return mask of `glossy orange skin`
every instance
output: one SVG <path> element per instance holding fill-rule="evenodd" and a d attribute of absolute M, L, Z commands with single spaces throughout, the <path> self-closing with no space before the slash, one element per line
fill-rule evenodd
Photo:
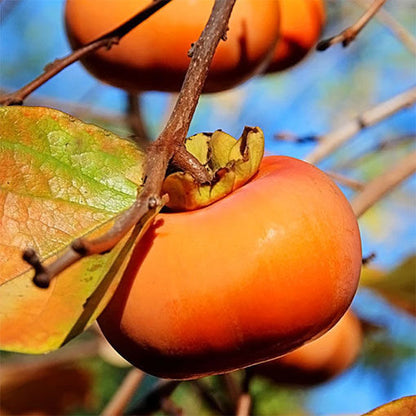
<path fill-rule="evenodd" d="M 328 381 L 348 369 L 356 360 L 361 350 L 363 338 L 363 332 L 359 319 L 349 310 L 333 328 L 319 338 L 310 342 L 280 358 L 255 366 L 251 368 L 252 373 L 266 377 L 277 383 L 281 384 L 301 386 L 311 386 Z"/>
<path fill-rule="evenodd" d="M 279 0 L 281 7 L 281 22 L 280 24 L 281 36 L 274 53 L 271 63 L 267 68 L 266 72 L 274 72 L 284 70 L 296 64 L 305 57 L 318 41 L 325 21 L 325 8 L 323 0 Z"/>
<path fill-rule="evenodd" d="M 176 0 L 164 7 L 124 37 L 118 45 L 113 47 L 110 51 L 100 50 L 82 59 L 82 63 L 96 77 L 104 82 L 129 91 L 142 91 L 153 90 L 174 92 L 180 90 L 190 59 L 187 55 L 192 43 L 198 39 L 209 17 L 214 0 Z M 251 76 L 272 50 L 279 36 L 279 3 L 275 0 L 261 0 L 261 8 L 257 0 L 238 0 L 233 10 L 226 42 L 220 42 L 213 60 L 205 87 L 205 92 L 214 92 L 233 87 Z M 68 37 L 73 48 L 78 48 L 118 26 L 150 3 L 149 0 L 66 0 L 65 19 Z"/>
<path fill-rule="evenodd" d="M 251 181 L 223 199 L 203 209 L 187 212 L 161 214 L 137 245 L 119 288 L 99 320 L 103 333 L 118 352 L 134 365 L 151 374 L 165 378 L 186 379 L 226 372 L 274 358 L 290 351 L 331 328 L 346 311 L 356 291 L 361 267 L 361 245 L 357 221 L 348 202 L 339 189 L 325 174 L 310 164 L 292 158 L 275 156 L 264 158 L 258 173 Z"/>

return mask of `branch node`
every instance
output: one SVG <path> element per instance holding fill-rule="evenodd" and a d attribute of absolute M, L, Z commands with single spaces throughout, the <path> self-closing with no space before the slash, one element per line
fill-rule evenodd
<path fill-rule="evenodd" d="M 160 198 L 156 196 L 152 196 L 148 198 L 148 208 L 151 209 L 155 209 L 160 203 Z"/>
<path fill-rule="evenodd" d="M 89 251 L 89 250 L 86 243 L 82 238 L 77 238 L 79 239 L 75 239 L 71 244 L 71 248 L 77 253 L 81 256 L 84 257 L 88 255 Z"/>
<path fill-rule="evenodd" d="M 187 55 L 189 58 L 193 58 L 192 57 L 194 53 L 195 47 L 195 43 L 191 43 L 191 46 L 187 53 Z"/>
<path fill-rule="evenodd" d="M 317 43 L 316 50 L 319 51 L 324 51 L 329 48 L 332 44 L 334 37 L 330 37 L 332 38 L 325 39 Z"/>
<path fill-rule="evenodd" d="M 29 265 L 33 267 L 35 271 L 35 275 L 33 279 L 34 284 L 40 288 L 48 288 L 50 284 L 51 279 L 50 275 L 42 264 L 36 252 L 33 248 L 27 248 L 23 253 L 22 257 L 24 261 L 26 261 Z"/>
<path fill-rule="evenodd" d="M 221 37 L 221 40 L 226 41 L 227 41 L 228 37 L 227 36 L 227 32 L 229 31 L 229 27 L 228 25 Z"/>

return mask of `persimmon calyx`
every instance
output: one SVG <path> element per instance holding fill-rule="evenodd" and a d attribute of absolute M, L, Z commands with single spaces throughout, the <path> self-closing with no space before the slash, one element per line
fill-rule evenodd
<path fill-rule="evenodd" d="M 260 127 L 245 127 L 241 137 L 237 140 L 225 132 L 218 130 L 213 133 L 199 133 L 186 139 L 185 144 L 186 150 L 194 156 L 207 170 L 212 179 L 210 183 L 200 184 L 189 172 L 175 172 L 166 177 L 161 192 L 169 194 L 169 201 L 166 206 L 174 211 L 191 211 L 209 205 L 221 199 L 246 183 L 257 173 L 264 153 L 264 135 Z"/>

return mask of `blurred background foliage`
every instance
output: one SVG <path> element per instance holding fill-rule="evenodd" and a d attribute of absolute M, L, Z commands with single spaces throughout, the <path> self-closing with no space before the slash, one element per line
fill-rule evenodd
<path fill-rule="evenodd" d="M 360 218 L 363 241 L 363 255 L 376 252 L 376 258 L 363 270 L 363 281 L 367 286 L 360 288 L 352 307 L 368 325 L 363 349 L 356 364 L 334 380 L 312 388 L 288 388 L 257 377 L 251 384 L 255 415 L 316 415 L 359 414 L 399 397 L 416 393 L 415 255 L 416 249 L 415 204 L 416 181 L 414 176 Z M 337 45 L 322 53 L 313 52 L 300 64 L 287 72 L 253 79 L 231 91 L 202 97 L 189 133 L 221 129 L 238 137 L 245 125 L 259 125 L 266 133 L 266 152 L 303 158 L 313 149 L 314 143 L 299 144 L 276 139 L 276 134 L 289 133 L 297 137 L 323 135 L 378 103 L 413 86 L 416 79 L 416 62 L 414 57 L 385 25 L 374 19 L 347 49 Z M 1 414 L 57 414 L 90 415 L 100 413 L 130 369 L 99 353 L 97 345 L 92 345 L 90 354 L 85 346 L 97 338 L 96 332 L 90 330 L 60 351 L 80 347 L 79 359 L 54 363 L 53 359 L 22 356 L 17 354 L 2 353 Z M 1 0 L 0 5 L 0 88 L 7 91 L 19 88 L 40 73 L 45 64 L 71 51 L 63 33 L 63 0 Z M 364 131 L 321 163 L 320 167 L 365 182 L 375 177 L 415 148 L 416 124 L 415 109 L 411 107 Z M 27 100 L 27 104 L 47 105 L 100 125 L 124 136 L 131 134 L 124 115 L 126 104 L 125 94 L 92 78 L 79 64 L 74 64 L 43 86 Z M 175 97 L 167 94 L 151 92 L 141 97 L 146 123 L 152 137 L 156 137 L 166 120 Z M 327 0 L 328 22 L 322 38 L 338 33 L 361 15 L 362 9 L 352 0 Z M 204 403 L 194 382 L 183 382 L 173 393 L 172 400 L 189 415 L 214 415 Z M 416 34 L 416 4 L 411 0 L 390 0 L 384 8 L 415 36 Z M 203 379 L 207 389 L 223 403 L 227 403 L 226 389 L 220 376 Z M 131 404 L 135 405 L 158 380 L 147 375 Z M 354 194 L 352 190 L 342 187 L 348 198 Z"/>

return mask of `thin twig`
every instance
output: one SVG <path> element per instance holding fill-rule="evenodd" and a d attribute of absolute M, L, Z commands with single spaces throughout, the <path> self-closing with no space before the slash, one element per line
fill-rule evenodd
<path fill-rule="evenodd" d="M 126 126 L 125 122 L 126 122 L 124 114 L 114 111 L 110 111 L 102 109 L 97 109 L 89 105 L 79 103 L 65 100 L 57 100 L 56 98 L 40 95 L 37 95 L 26 98 L 25 105 L 30 106 L 40 106 L 54 108 L 68 113 L 77 118 L 81 118 L 85 121 L 86 119 L 93 120 L 99 124 L 109 125 Z M 10 90 L 0 87 L 0 96 L 3 96 L 13 94 Z"/>
<path fill-rule="evenodd" d="M 144 223 L 158 208 L 165 204 L 166 199 L 160 196 L 162 186 L 168 165 L 174 154 L 183 144 L 207 76 L 209 67 L 218 44 L 226 32 L 229 18 L 236 0 L 216 0 L 208 21 L 200 37 L 194 46 L 194 52 L 173 112 L 159 138 L 149 146 L 144 166 L 144 174 L 145 180 L 141 191 L 138 191 L 136 200 L 132 206 L 117 217 L 113 227 L 106 233 L 100 237 L 93 240 L 82 238 L 75 240 L 62 256 L 46 267 L 41 266 L 38 257 L 32 252 L 26 259 L 35 269 L 34 283 L 38 282 L 40 287 L 47 287 L 52 278 L 83 257 L 108 252 L 127 234 L 129 230 L 141 221 Z"/>
<path fill-rule="evenodd" d="M 388 12 L 385 9 L 381 8 L 375 16 L 375 18 L 387 27 L 399 40 L 412 54 L 416 55 L 416 41 L 415 37 Z M 353 0 L 358 4 L 363 7 L 369 7 L 371 1 L 367 0 Z"/>
<path fill-rule="evenodd" d="M 168 398 L 170 396 L 180 383 L 180 381 L 176 380 L 160 380 L 157 384 L 140 402 L 140 403 L 127 413 L 127 415 L 146 415 L 154 412 L 160 409 L 163 404 L 164 399 Z"/>
<path fill-rule="evenodd" d="M 337 43 L 342 43 L 343 48 L 350 44 L 384 4 L 388 0 L 373 0 L 373 1 L 366 11 L 354 24 L 347 28 L 337 35 L 319 42 L 315 48 L 319 51 L 323 51 L 327 49 L 331 46 Z"/>
<path fill-rule="evenodd" d="M 183 409 L 176 405 L 176 404 L 170 397 L 162 399 L 161 404 L 161 410 L 168 416 L 183 416 L 184 414 Z"/>
<path fill-rule="evenodd" d="M 193 386 L 203 402 L 212 410 L 216 413 L 223 415 L 227 414 L 224 409 L 221 403 L 217 399 L 211 392 L 209 388 L 204 383 L 203 379 L 196 379 L 198 380 L 193 380 L 191 385 Z"/>
<path fill-rule="evenodd" d="M 350 178 L 336 172 L 330 171 L 326 171 L 326 174 L 331 177 L 331 178 L 337 182 L 350 188 L 357 191 L 361 191 L 365 186 L 366 185 L 362 182 L 355 179 Z"/>
<path fill-rule="evenodd" d="M 358 218 L 362 215 L 371 207 L 393 189 L 402 182 L 416 172 L 416 150 L 402 159 L 392 168 L 368 183 L 362 191 L 353 199 L 351 203 L 353 210 Z"/>
<path fill-rule="evenodd" d="M 142 371 L 136 368 L 132 368 L 128 373 L 124 379 L 122 383 L 105 408 L 102 412 L 100 416 L 121 416 L 126 408 L 137 389 L 140 385 L 145 375 Z"/>
<path fill-rule="evenodd" d="M 130 127 L 133 133 L 133 140 L 138 144 L 141 149 L 145 148 L 151 141 L 150 136 L 146 128 L 144 119 L 143 118 L 141 102 L 141 98 L 140 94 L 134 93 L 127 93 L 127 108 L 126 113 L 127 119 L 127 123 Z"/>
<path fill-rule="evenodd" d="M 249 416 L 252 406 L 252 398 L 250 392 L 250 383 L 253 375 L 250 368 L 244 370 L 244 375 L 241 392 L 239 398 L 238 396 L 236 411 L 236 416 Z"/>
<path fill-rule="evenodd" d="M 64 69 L 84 56 L 101 48 L 105 48 L 110 49 L 113 45 L 118 43 L 125 35 L 160 9 L 172 0 L 154 0 L 134 16 L 120 26 L 91 42 L 74 51 L 70 54 L 54 61 L 45 66 L 43 73 L 32 81 L 17 91 L 0 98 L 0 105 L 18 105 L 22 104 L 25 98 L 38 88 Z"/>
<path fill-rule="evenodd" d="M 223 381 L 225 385 L 226 391 L 232 406 L 232 410 L 236 410 L 238 405 L 238 401 L 241 394 L 241 390 L 232 373 L 227 373 L 220 376 Z"/>
<path fill-rule="evenodd" d="M 379 104 L 373 108 L 364 112 L 358 117 L 326 135 L 320 137 L 318 145 L 310 154 L 306 156 L 305 160 L 313 164 L 318 163 L 362 130 L 379 122 L 399 111 L 416 103 L 416 87 L 414 87 L 384 102 Z"/>

